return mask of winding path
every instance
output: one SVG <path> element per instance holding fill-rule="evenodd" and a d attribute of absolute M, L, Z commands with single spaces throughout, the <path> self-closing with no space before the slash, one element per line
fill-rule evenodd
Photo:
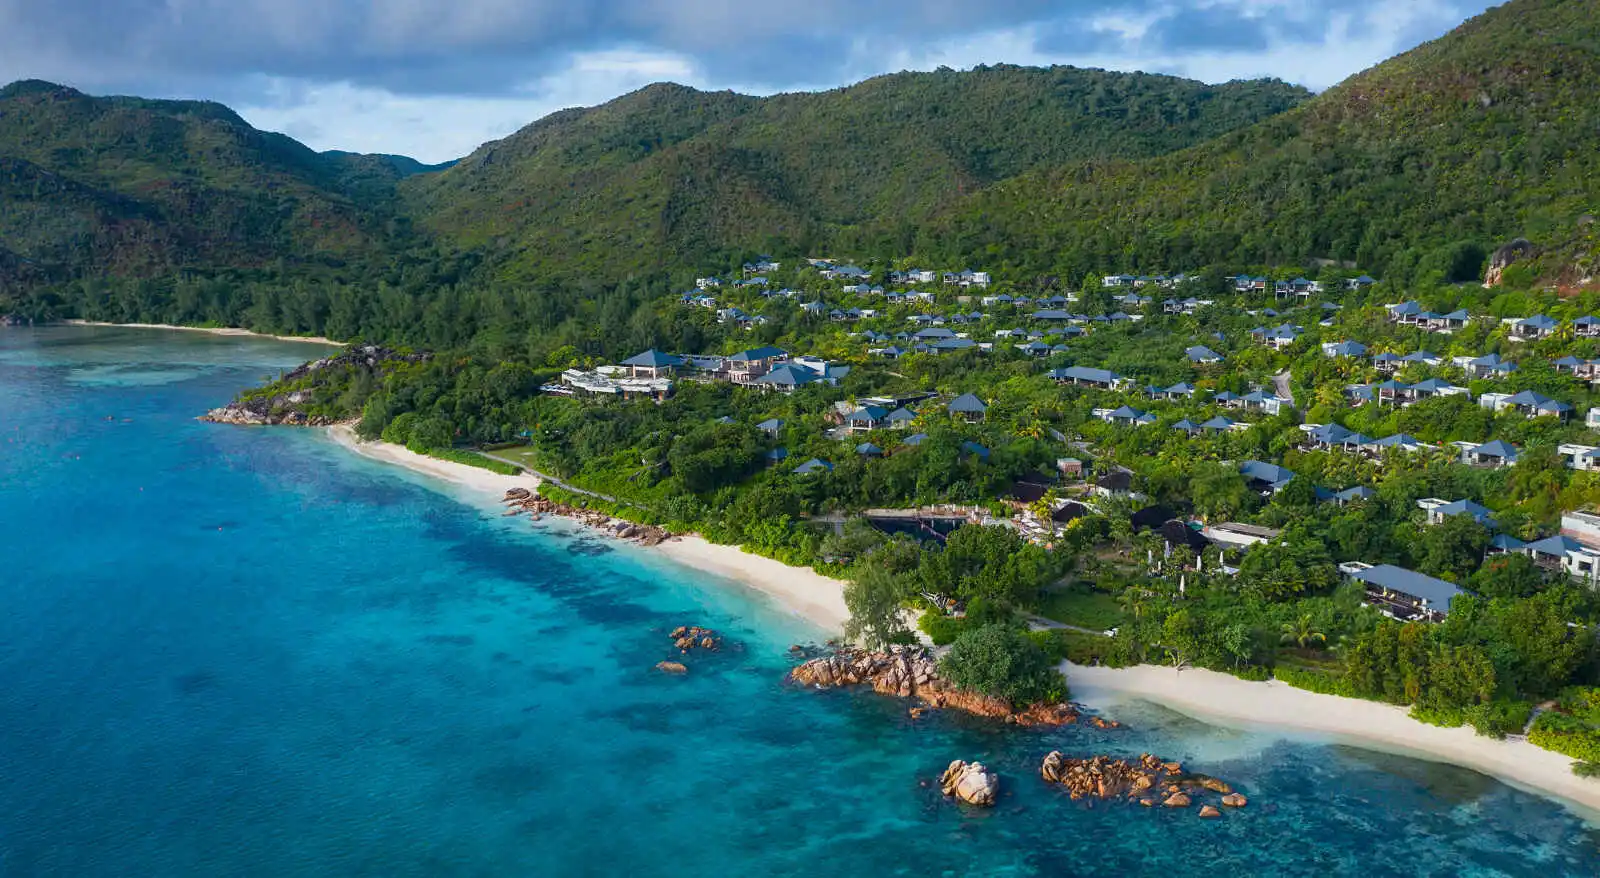
<path fill-rule="evenodd" d="M 1296 407 L 1291 385 L 1291 372 L 1286 370 L 1273 376 L 1272 380 L 1275 395 L 1282 399 L 1287 400 L 1291 408 Z"/>
<path fill-rule="evenodd" d="M 499 456 L 494 453 L 480 450 L 477 453 L 496 461 L 520 468 L 536 478 L 542 483 L 548 483 L 570 492 L 591 497 L 617 505 L 638 506 L 639 504 L 622 500 L 596 492 L 571 485 L 556 477 L 534 470 L 523 462 Z"/>

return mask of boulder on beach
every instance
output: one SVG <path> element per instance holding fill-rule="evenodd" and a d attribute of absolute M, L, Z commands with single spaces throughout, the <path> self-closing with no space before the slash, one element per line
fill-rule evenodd
<path fill-rule="evenodd" d="M 951 762 L 941 777 L 941 789 L 945 795 L 976 806 L 989 807 L 995 805 L 999 784 L 998 775 L 980 763 L 975 762 L 969 763 L 959 759 Z"/>

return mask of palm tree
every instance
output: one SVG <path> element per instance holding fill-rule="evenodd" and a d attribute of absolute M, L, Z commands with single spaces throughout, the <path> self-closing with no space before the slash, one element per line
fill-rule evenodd
<path fill-rule="evenodd" d="M 1138 587 L 1130 585 L 1118 596 L 1118 601 L 1125 613 L 1135 619 L 1142 617 L 1146 604 L 1146 597 Z"/>
<path fill-rule="evenodd" d="M 1311 643 L 1326 644 L 1327 640 L 1325 634 L 1316 631 L 1311 614 L 1303 614 L 1294 622 L 1287 622 L 1283 624 L 1280 642 L 1284 644 L 1295 644 L 1302 649 L 1307 649 Z"/>

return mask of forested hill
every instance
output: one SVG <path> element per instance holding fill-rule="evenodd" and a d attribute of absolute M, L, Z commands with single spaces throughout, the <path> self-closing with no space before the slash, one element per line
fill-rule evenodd
<path fill-rule="evenodd" d="M 404 187 L 417 218 L 434 234 L 486 252 L 511 277 L 609 276 L 687 264 L 742 248 L 786 253 L 824 245 L 901 255 L 912 249 L 923 218 L 959 197 L 1026 171 L 1089 158 L 1146 157 L 1184 148 L 1289 109 L 1310 96 L 1301 88 L 1270 80 L 1210 85 L 1171 77 L 1077 69 L 1001 67 L 888 75 L 835 91 L 757 98 L 658 84 L 591 109 L 561 112 L 482 148 L 444 173 L 413 178 Z"/>
<path fill-rule="evenodd" d="M 1003 261 L 1067 275 L 1102 269 L 1136 270 L 1214 264 L 1295 264 L 1316 256 L 1350 260 L 1392 281 L 1405 282 L 1479 263 L 1463 250 L 1525 236 L 1541 244 L 1582 240 L 1581 217 L 1600 210 L 1600 99 L 1600 12 L 1593 0 L 1515 0 L 1469 21 L 1451 33 L 1351 78 L 1294 110 L 1186 151 L 1142 161 L 1075 165 L 1002 183 L 961 205 L 941 229 L 940 246 L 946 256 L 982 251 L 991 270 Z"/>
<path fill-rule="evenodd" d="M 149 100 L 126 97 L 92 97 L 52 83 L 26 81 L 0 88 L 0 246 L 28 265 L 31 277 L 60 279 L 84 276 L 155 276 L 181 269 L 212 270 L 335 263 L 381 251 L 388 241 L 396 181 L 424 167 L 393 158 L 317 153 L 285 136 L 256 130 L 225 106 L 211 102 Z"/>

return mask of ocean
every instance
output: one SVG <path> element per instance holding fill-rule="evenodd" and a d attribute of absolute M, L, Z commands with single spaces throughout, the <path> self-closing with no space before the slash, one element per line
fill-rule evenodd
<path fill-rule="evenodd" d="M 563 526 L 508 518 L 410 474 L 347 454 L 314 430 L 221 427 L 192 420 L 245 387 L 320 352 L 306 345 L 159 331 L 54 327 L 0 332 L 0 876 L 206 876 L 883 875 L 1592 876 L 1600 872 L 1600 833 L 1560 806 L 1470 771 L 1303 738 L 1217 728 L 1144 703 L 1118 709 L 1127 730 L 1020 730 L 940 712 L 912 721 L 904 703 L 865 693 L 804 691 L 783 685 L 788 646 L 826 636 L 750 590 Z M 1071 755 L 1155 753 L 1233 782 L 1252 804 L 1210 822 L 1185 812 L 1073 801 L 1038 778 L 1039 760 L 1053 748 Z M 945 801 L 931 785 L 953 758 L 982 760 L 1002 773 L 1000 806 L 980 813 Z M 652 670 L 674 654 L 666 632 L 685 623 L 720 629 L 730 648 L 689 658 L 684 678 Z"/>

